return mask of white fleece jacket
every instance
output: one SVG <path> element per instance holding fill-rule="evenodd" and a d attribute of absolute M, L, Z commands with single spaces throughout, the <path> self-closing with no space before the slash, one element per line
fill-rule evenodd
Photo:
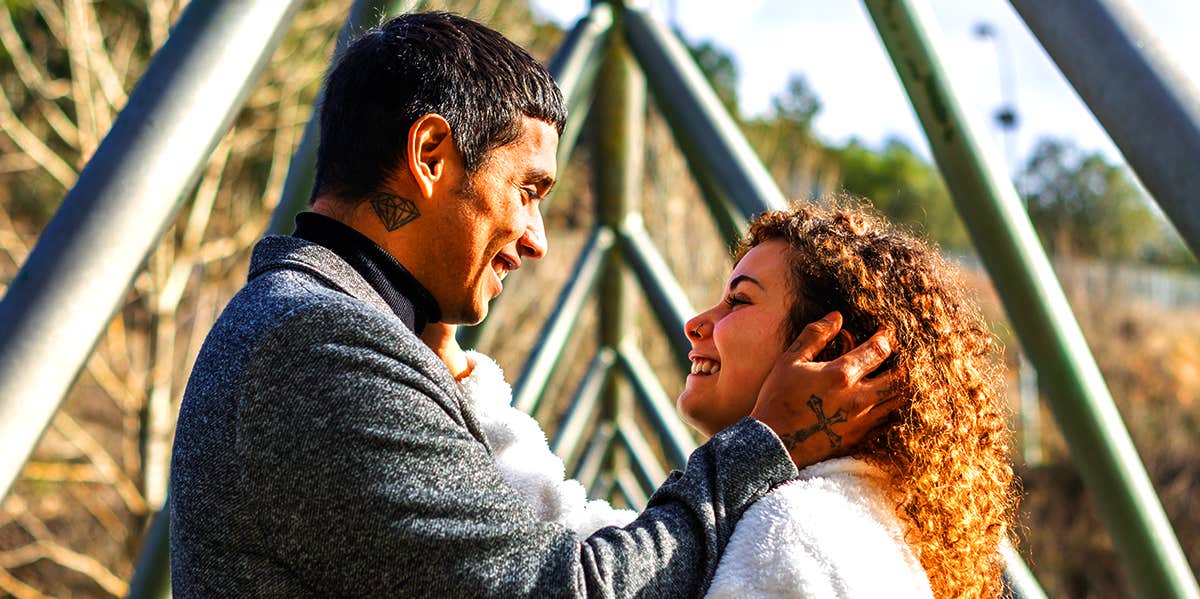
<path fill-rule="evenodd" d="M 486 355 L 468 350 L 467 355 L 472 367 L 471 373 L 460 382 L 467 400 L 473 402 L 476 415 L 482 430 L 493 450 L 502 479 L 528 499 L 535 512 L 542 520 L 557 522 L 575 531 L 583 539 L 606 526 L 624 526 L 636 518 L 637 513 L 631 510 L 614 509 L 607 501 L 588 500 L 583 485 L 572 479 L 566 479 L 563 461 L 550 450 L 544 432 L 532 417 L 511 406 L 512 392 L 499 366 Z"/>
<path fill-rule="evenodd" d="M 903 541 L 903 527 L 887 494 L 887 479 L 881 470 L 861 460 L 843 457 L 804 468 L 796 480 L 780 486 L 749 508 L 739 521 L 721 559 L 707 596 L 714 598 L 804 597 L 809 598 L 932 598 L 928 580 L 912 549 Z M 511 406 L 511 389 L 498 365 L 483 353 L 466 352 L 474 370 L 461 383 L 468 401 L 472 401 L 484 434 L 492 446 L 502 478 L 528 499 L 540 518 L 561 523 L 585 537 L 606 526 L 625 526 L 637 516 L 634 511 L 613 509 L 605 500 L 587 500 L 582 484 L 565 478 L 564 463 L 548 447 L 544 433 L 533 418 Z"/>

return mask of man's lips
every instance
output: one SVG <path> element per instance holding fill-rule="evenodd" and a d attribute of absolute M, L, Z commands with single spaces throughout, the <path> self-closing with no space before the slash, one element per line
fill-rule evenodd
<path fill-rule="evenodd" d="M 502 254 L 498 254 L 492 261 L 491 266 L 497 282 L 497 295 L 503 290 L 503 281 L 507 276 L 510 271 L 515 270 L 520 267 L 520 259 Z"/>

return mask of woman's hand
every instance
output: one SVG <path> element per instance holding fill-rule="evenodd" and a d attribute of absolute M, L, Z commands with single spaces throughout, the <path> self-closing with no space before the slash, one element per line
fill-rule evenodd
<path fill-rule="evenodd" d="M 798 468 L 804 467 L 846 453 L 870 431 L 901 405 L 896 389 L 895 376 L 889 372 L 870 379 L 864 378 L 876 369 L 891 354 L 892 340 L 889 332 L 881 331 L 862 344 L 830 362 L 813 362 L 814 357 L 841 331 L 842 319 L 840 313 L 834 312 L 821 320 L 808 325 L 797 339 L 779 358 L 764 382 L 751 415 L 768 426 L 778 435 Z"/>
<path fill-rule="evenodd" d="M 465 353 L 459 345 L 456 338 L 457 326 L 438 322 L 427 324 L 420 336 L 421 340 L 443 361 L 456 380 L 460 380 L 470 374 L 472 367 Z"/>

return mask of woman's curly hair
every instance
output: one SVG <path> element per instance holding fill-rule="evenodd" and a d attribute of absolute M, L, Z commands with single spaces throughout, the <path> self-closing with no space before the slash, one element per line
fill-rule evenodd
<path fill-rule="evenodd" d="M 884 326 L 894 330 L 893 354 L 881 368 L 898 374 L 895 392 L 912 400 L 854 450 L 857 455 L 878 465 L 890 476 L 898 514 L 906 526 L 907 541 L 918 555 L 937 597 L 997 596 L 1002 591 L 1000 541 L 1010 534 L 1017 498 L 1013 472 L 1008 457 L 1011 437 L 1006 418 L 999 347 L 976 304 L 968 298 L 955 270 L 931 246 L 895 228 L 864 205 L 856 206 L 841 198 L 829 207 L 807 205 L 758 215 L 736 253 L 739 261 L 751 248 L 769 240 L 783 240 L 791 247 L 790 278 L 796 296 L 784 340 L 794 339 L 806 325 L 837 309 L 844 317 L 843 328 L 859 343 Z"/>

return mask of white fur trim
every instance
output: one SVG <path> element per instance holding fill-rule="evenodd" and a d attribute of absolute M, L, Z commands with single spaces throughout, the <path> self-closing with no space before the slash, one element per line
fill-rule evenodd
<path fill-rule="evenodd" d="M 716 598 L 804 597 L 809 598 L 931 598 L 932 594 L 926 574 L 903 536 L 903 526 L 887 493 L 887 481 L 883 472 L 861 460 L 844 458 L 818 463 L 801 471 L 800 478 L 779 487 L 749 508 L 739 521 L 719 564 L 707 597 Z"/>
<path fill-rule="evenodd" d="M 532 417 L 511 406 L 512 391 L 499 366 L 485 354 L 469 350 L 466 355 L 472 366 L 472 372 L 459 382 L 467 399 L 472 402 L 483 433 L 492 447 L 502 478 L 528 500 L 540 520 L 557 522 L 575 531 L 581 537 L 586 537 L 606 526 L 624 526 L 638 516 L 635 511 L 614 509 L 607 501 L 587 499 L 584 487 L 578 481 L 566 479 L 563 461 L 550 450 L 544 432 Z"/>

